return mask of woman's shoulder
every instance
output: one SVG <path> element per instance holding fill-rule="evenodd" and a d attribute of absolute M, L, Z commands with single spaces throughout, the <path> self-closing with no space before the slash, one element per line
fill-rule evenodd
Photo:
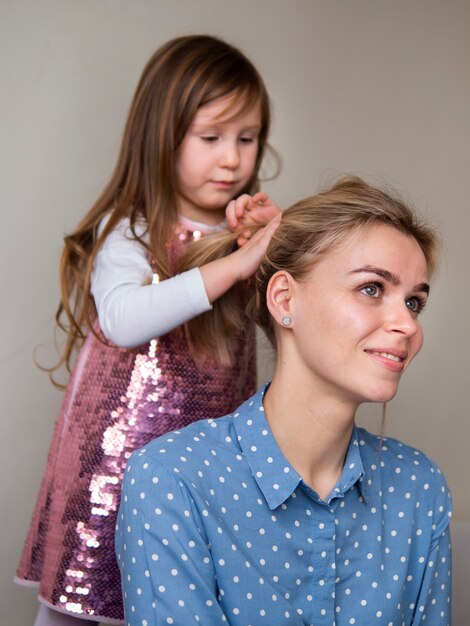
<path fill-rule="evenodd" d="M 409 467 L 422 468 L 427 471 L 433 468 L 438 468 L 437 464 L 421 450 L 392 437 L 375 434 L 357 426 L 356 431 L 361 449 L 368 457 L 372 457 L 384 467 L 387 462 L 394 462 L 398 468 L 400 465 Z"/>
<path fill-rule="evenodd" d="M 424 512 L 434 510 L 450 516 L 451 506 L 451 494 L 443 473 L 438 464 L 422 451 L 397 439 L 390 437 L 382 437 L 357 427 L 356 431 L 365 473 L 371 487 L 377 487 L 381 492 L 383 497 L 394 499 L 399 496 L 411 501 L 417 500 L 422 503 Z"/>
<path fill-rule="evenodd" d="M 181 429 L 171 431 L 151 441 L 144 447 L 132 454 L 131 459 L 135 461 L 139 459 L 144 463 L 157 464 L 162 467 L 168 467 L 172 472 L 176 469 L 182 472 L 187 467 L 200 463 L 202 459 L 217 456 L 216 450 L 220 450 L 222 446 L 226 449 L 233 445 L 234 441 L 231 435 L 232 427 L 232 414 L 215 419 L 203 419 L 195 422 Z"/>

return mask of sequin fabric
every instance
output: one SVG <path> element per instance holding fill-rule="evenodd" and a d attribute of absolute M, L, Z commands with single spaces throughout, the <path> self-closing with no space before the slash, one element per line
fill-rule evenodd
<path fill-rule="evenodd" d="M 210 361 L 198 368 L 188 349 L 184 331 L 181 327 L 136 349 L 130 350 L 102 344 L 93 334 L 89 334 L 81 350 L 67 388 L 61 411 L 56 424 L 45 471 L 31 525 L 17 572 L 17 582 L 38 585 L 40 598 L 58 609 L 87 619 L 109 623 L 121 623 L 123 619 L 120 577 L 114 554 L 114 531 L 124 468 L 131 453 L 158 436 L 199 419 L 224 415 L 253 393 L 256 385 L 255 333 L 253 325 L 247 321 L 246 332 L 239 342 L 234 366 L 223 368 Z M 200 237 L 201 233 L 179 225 L 170 248 L 173 255 L 177 254 L 180 246 Z"/>

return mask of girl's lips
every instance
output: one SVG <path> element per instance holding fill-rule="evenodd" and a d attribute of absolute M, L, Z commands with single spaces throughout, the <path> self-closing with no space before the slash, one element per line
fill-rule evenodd
<path fill-rule="evenodd" d="M 214 180 L 216 181 L 212 181 L 214 185 L 226 188 L 234 187 L 233 186 L 237 184 L 235 183 L 238 181 L 224 181 Z"/>

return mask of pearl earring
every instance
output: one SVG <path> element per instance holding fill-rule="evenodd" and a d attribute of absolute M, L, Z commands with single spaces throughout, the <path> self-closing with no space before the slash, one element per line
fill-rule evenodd
<path fill-rule="evenodd" d="M 292 321 L 291 317 L 288 316 L 284 316 L 282 319 L 282 324 L 285 326 L 291 326 L 289 325 L 293 322 Z"/>

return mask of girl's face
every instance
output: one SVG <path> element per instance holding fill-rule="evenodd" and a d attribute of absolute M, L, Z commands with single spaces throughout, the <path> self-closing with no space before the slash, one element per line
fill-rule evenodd
<path fill-rule="evenodd" d="M 292 363 L 294 374 L 313 391 L 350 404 L 355 409 L 361 402 L 386 402 L 396 394 L 401 375 L 421 348 L 423 339 L 419 316 L 428 298 L 427 267 L 424 255 L 415 239 L 387 225 L 373 225 L 363 230 L 358 230 L 344 242 L 336 246 L 316 263 L 302 282 L 293 281 L 290 314 L 293 321 L 286 338 L 293 345 Z"/>
<path fill-rule="evenodd" d="M 261 114 L 259 104 L 235 116 L 237 112 L 230 98 L 222 98 L 214 101 L 199 108 L 176 154 L 177 197 L 179 213 L 190 219 L 208 224 L 217 224 L 224 219 L 226 206 L 231 199 L 237 196 L 251 178 L 255 167 L 259 146 L 258 136 L 261 128 Z"/>

